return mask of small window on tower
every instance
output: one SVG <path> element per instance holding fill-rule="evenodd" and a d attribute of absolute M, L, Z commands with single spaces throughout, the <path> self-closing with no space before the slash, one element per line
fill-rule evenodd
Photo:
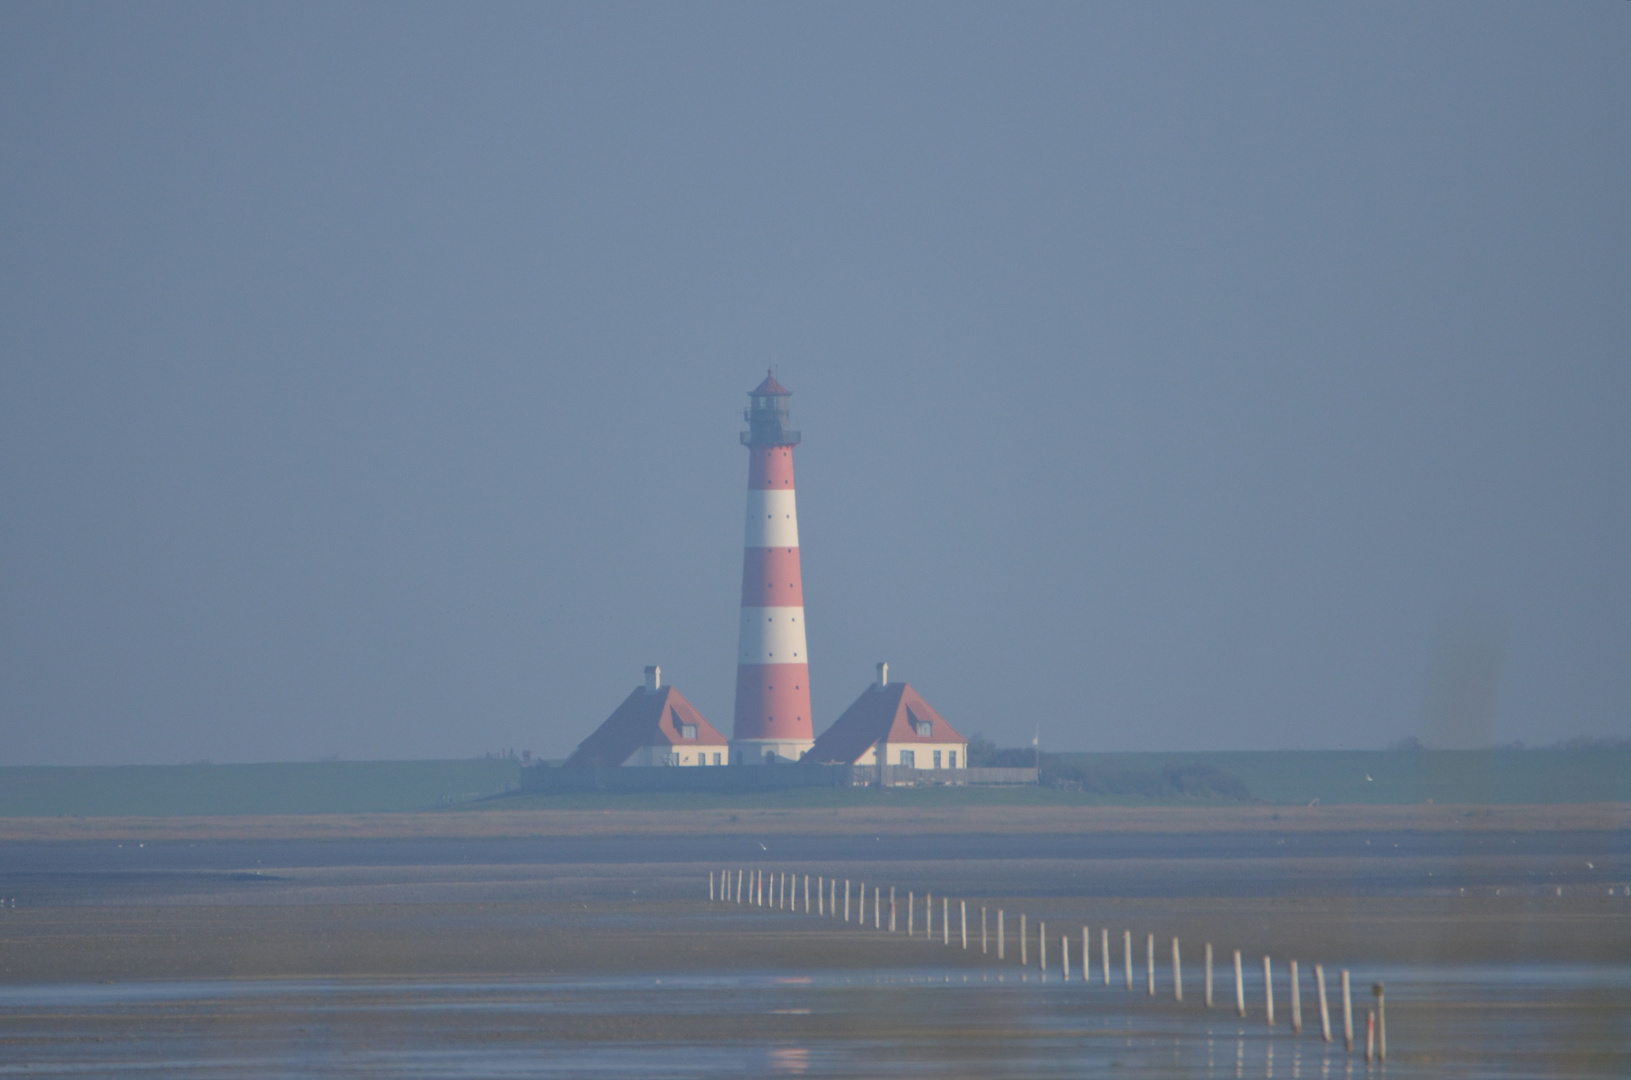
<path fill-rule="evenodd" d="M 693 740 L 697 738 L 697 726 L 693 724 L 682 725 L 681 732 L 683 738 L 689 740 Z"/>

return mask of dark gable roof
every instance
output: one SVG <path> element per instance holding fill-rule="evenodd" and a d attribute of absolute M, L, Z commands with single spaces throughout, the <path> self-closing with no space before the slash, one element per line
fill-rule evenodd
<path fill-rule="evenodd" d="M 672 686 L 652 692 L 641 685 L 590 735 L 577 748 L 564 764 L 568 766 L 618 767 L 642 746 L 727 746 L 727 740 Z M 683 739 L 680 727 L 685 724 L 694 724 L 698 730 L 696 739 Z"/>
<path fill-rule="evenodd" d="M 967 742 L 907 682 L 882 686 L 870 685 L 828 730 L 822 734 L 802 760 L 816 764 L 853 764 L 871 747 L 881 740 L 897 744 Z M 918 735 L 916 726 L 920 721 L 932 724 L 932 733 L 928 736 Z"/>

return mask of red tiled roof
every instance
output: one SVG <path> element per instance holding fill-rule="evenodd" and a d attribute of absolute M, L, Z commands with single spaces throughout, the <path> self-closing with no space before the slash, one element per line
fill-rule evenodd
<path fill-rule="evenodd" d="M 901 744 L 967 742 L 908 683 L 895 683 L 883 687 L 873 684 L 822 734 L 802 760 L 816 764 L 853 764 L 879 741 Z M 927 736 L 918 735 L 915 725 L 920 722 L 930 722 L 933 731 Z"/>
<path fill-rule="evenodd" d="M 790 396 L 791 392 L 779 383 L 771 372 L 766 377 L 760 385 L 749 393 L 755 396 L 775 395 Z"/>
<path fill-rule="evenodd" d="M 639 685 L 601 725 L 582 742 L 564 764 L 568 766 L 618 767 L 642 746 L 726 746 L 729 742 L 671 685 L 652 692 Z M 695 724 L 698 737 L 686 740 L 681 734 L 682 725 Z"/>

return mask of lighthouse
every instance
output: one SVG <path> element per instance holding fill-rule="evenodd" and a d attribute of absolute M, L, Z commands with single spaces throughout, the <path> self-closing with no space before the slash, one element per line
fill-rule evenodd
<path fill-rule="evenodd" d="M 788 428 L 790 392 L 770 374 L 750 395 L 750 406 L 744 414 L 750 428 L 740 436 L 750 455 L 737 677 L 731 759 L 734 764 L 769 764 L 797 761 L 814 743 L 799 550 L 792 450 L 801 436 Z"/>

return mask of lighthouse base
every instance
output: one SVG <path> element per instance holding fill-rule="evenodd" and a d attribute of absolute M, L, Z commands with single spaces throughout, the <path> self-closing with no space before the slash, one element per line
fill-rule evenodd
<path fill-rule="evenodd" d="M 730 741 L 731 763 L 747 765 L 788 764 L 796 763 L 814 744 L 814 739 L 734 739 Z"/>

